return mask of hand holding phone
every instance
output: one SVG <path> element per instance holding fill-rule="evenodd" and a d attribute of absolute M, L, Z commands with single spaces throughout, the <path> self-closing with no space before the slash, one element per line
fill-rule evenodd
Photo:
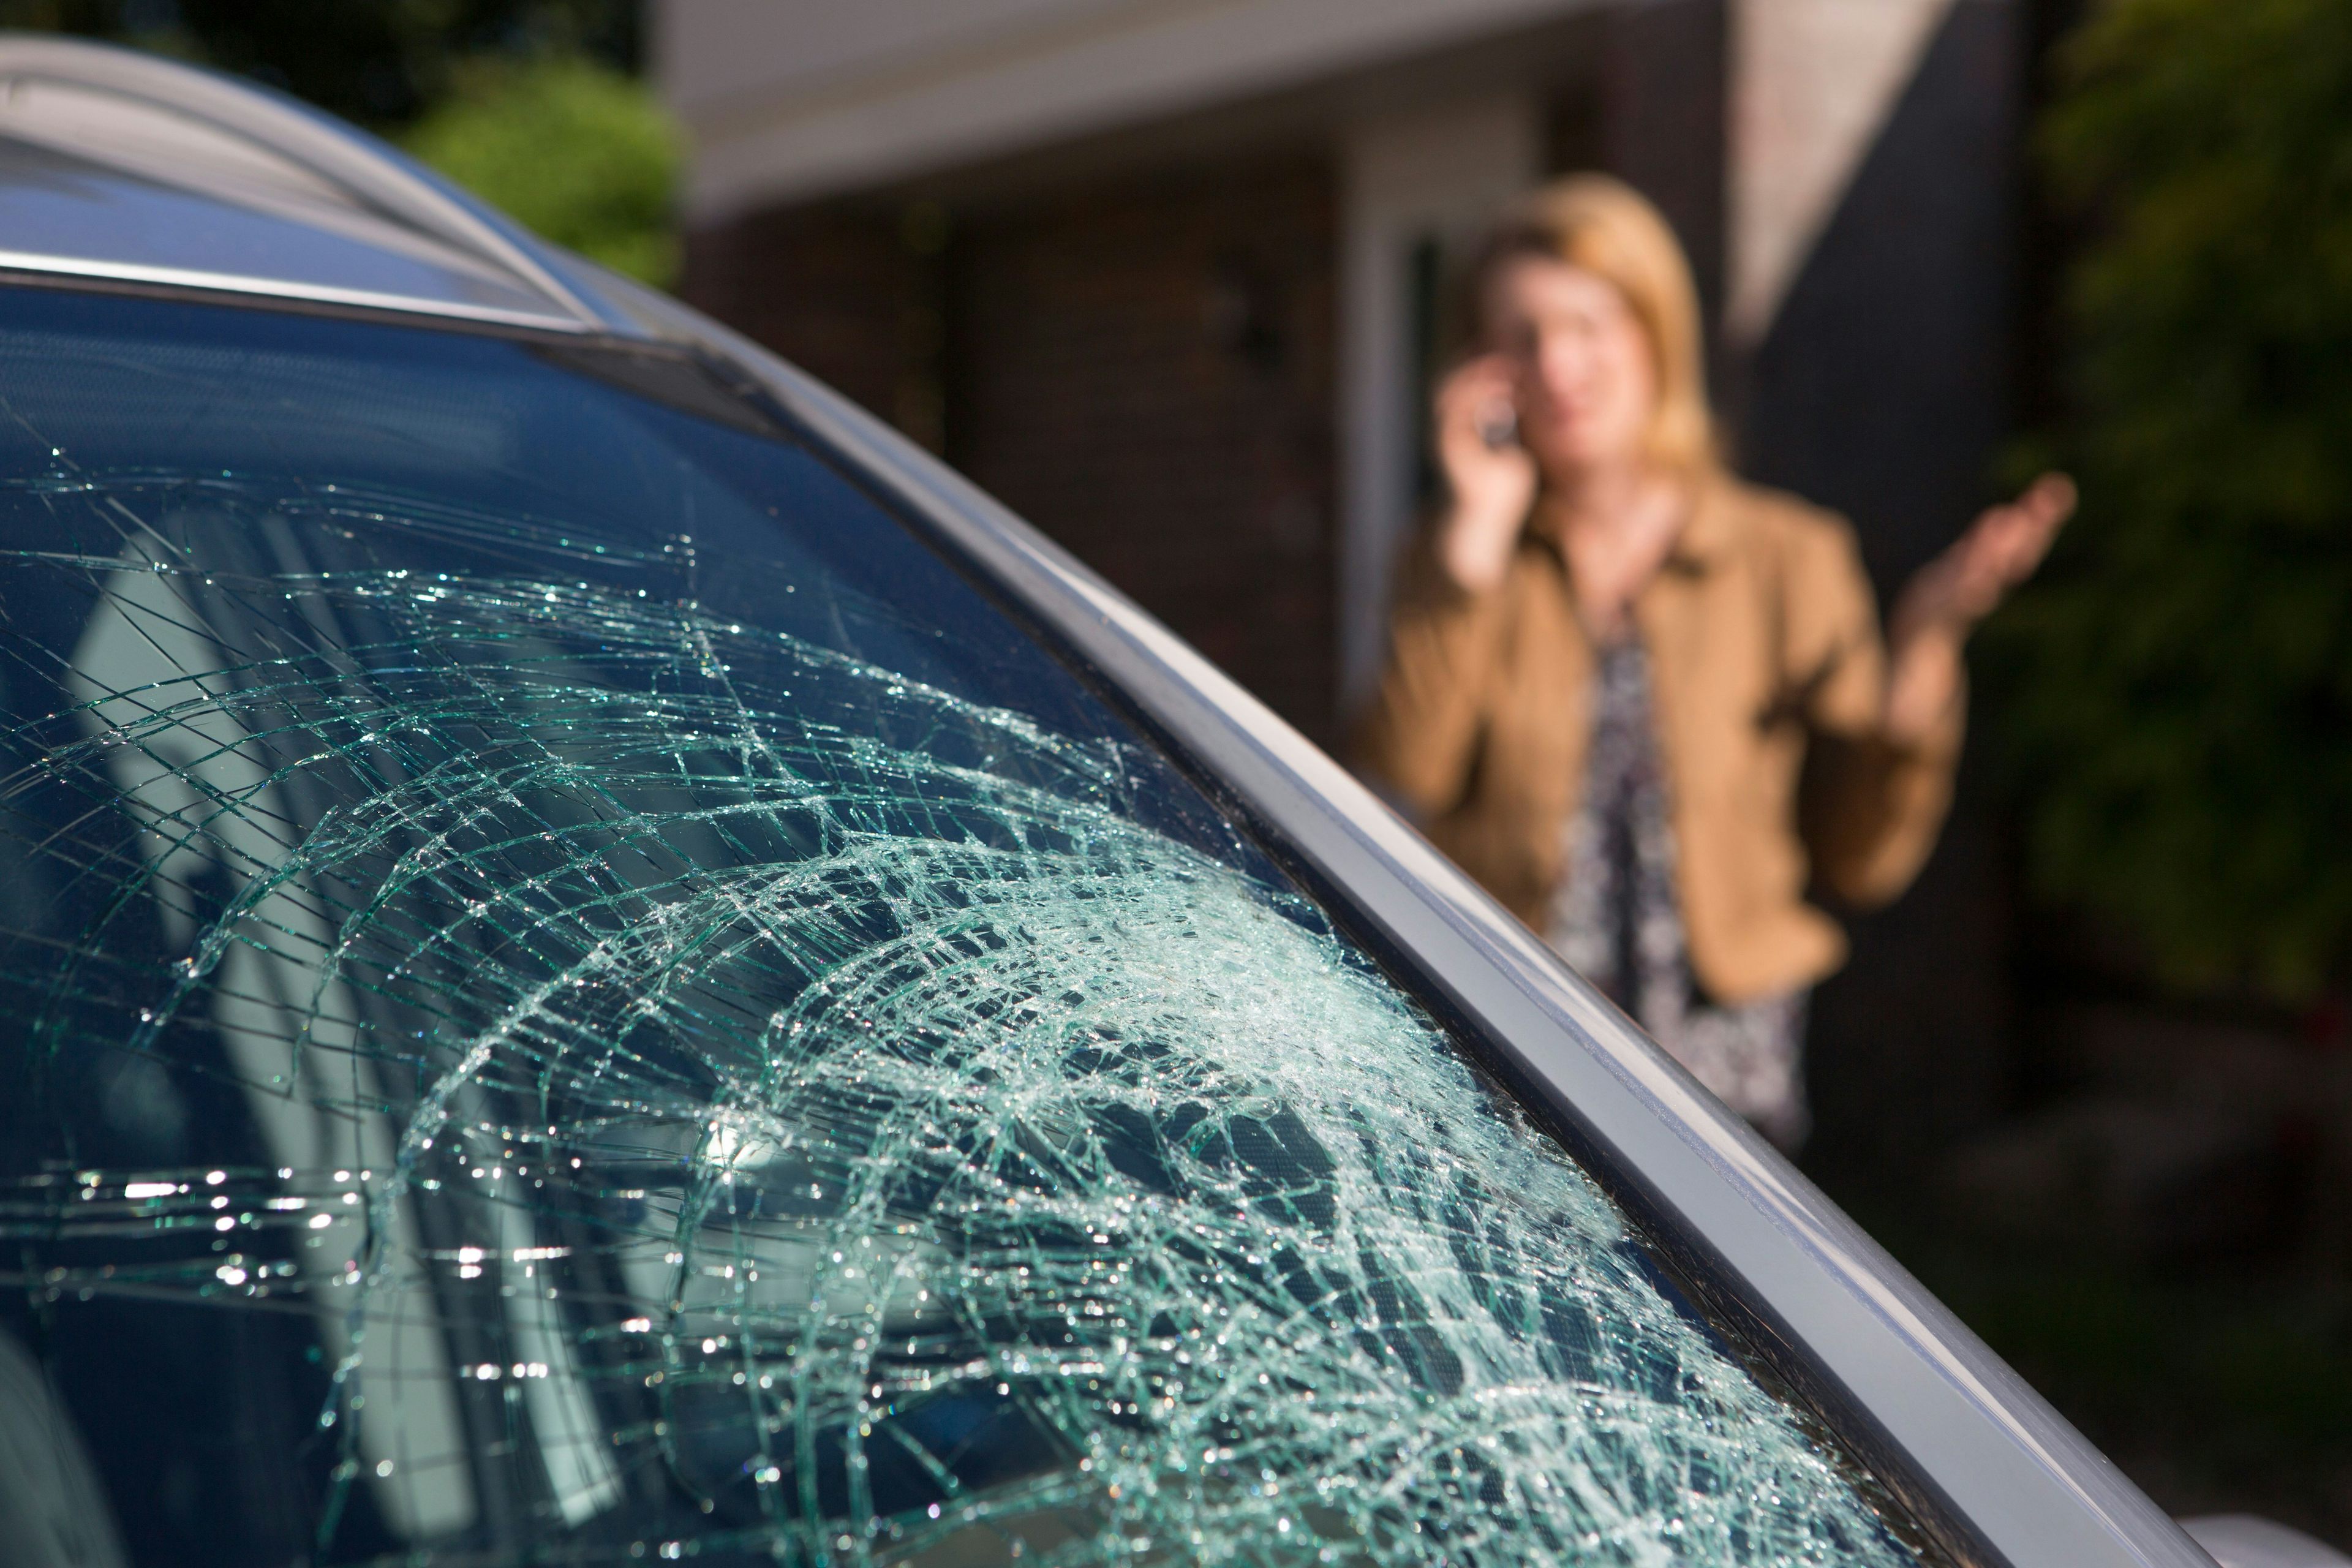
<path fill-rule="evenodd" d="M 1535 498 L 1538 476 L 1533 457 L 1517 438 L 1515 374 L 1509 359 L 1496 353 L 1470 359 L 1454 370 L 1440 385 L 1434 400 L 1437 452 L 1449 493 L 1449 505 L 1440 525 L 1440 553 L 1448 572 L 1465 588 L 1481 592 L 1500 583 Z"/>

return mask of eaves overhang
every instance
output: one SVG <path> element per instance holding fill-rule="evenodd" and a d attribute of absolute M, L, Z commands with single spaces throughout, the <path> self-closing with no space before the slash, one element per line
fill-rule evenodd
<path fill-rule="evenodd" d="M 863 190 L 1244 100 L 1544 23 L 1591 7 L 1596 0 L 1002 0 L 982 26 L 953 8 L 849 8 L 751 0 L 677 0 L 657 8 L 661 88 L 696 146 L 687 200 L 689 221 L 707 225 L 768 205 Z"/>

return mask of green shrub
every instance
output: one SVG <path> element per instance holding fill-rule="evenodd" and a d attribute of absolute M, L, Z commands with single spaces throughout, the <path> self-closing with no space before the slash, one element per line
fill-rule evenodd
<path fill-rule="evenodd" d="M 664 111 L 641 84 L 605 66 L 572 55 L 518 61 L 484 58 L 457 71 L 452 92 L 425 114 L 403 139 L 412 153 L 536 232 L 623 273 L 662 288 L 673 280 L 677 262 L 675 196 L 681 160 L 680 138 Z"/>
<path fill-rule="evenodd" d="M 2048 446 L 2082 478 L 2084 506 L 2043 576 L 1997 621 L 1990 641 L 2013 755 L 2022 767 L 2028 864 L 2039 890 L 2135 932 L 2164 978 L 2183 986 L 2252 985 L 2289 1000 L 2343 984 L 2352 971 L 2352 6 L 2342 0 L 2110 0 L 2062 48 L 2063 90 L 2040 132 L 2052 183 L 2091 236 L 2067 281 L 2064 416 Z"/>

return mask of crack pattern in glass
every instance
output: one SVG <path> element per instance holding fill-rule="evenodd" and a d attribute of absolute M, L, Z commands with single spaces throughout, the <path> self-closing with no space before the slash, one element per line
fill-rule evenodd
<path fill-rule="evenodd" d="M 1799 1563 L 1913 1562 L 1918 1552 L 1892 1505 L 1690 1310 L 1595 1184 L 1470 1068 L 1435 1024 L 1260 858 L 1155 826 L 1139 797 L 1188 787 L 1135 741 L 1077 736 L 671 591 L 635 589 L 619 543 L 575 574 L 583 536 L 384 493 L 299 493 L 76 474 L 16 500 L 103 521 L 114 549 L 19 553 L 10 598 L 79 584 L 80 620 L 50 709 L 11 715 L 12 900 L 45 886 L 84 923 L 59 942 L 14 914 L 0 982 L 39 1095 L 94 1095 L 118 1121 L 173 1116 L 167 1082 L 213 1108 L 173 1164 L 15 1163 L 0 1208 L 1 1271 L 51 1316 L 91 1301 L 278 1316 L 314 1342 L 315 1560 L 634 1562 L 688 1556 L 801 1563 Z M 426 572 L 317 542 L 472 531 L 541 571 Z"/>

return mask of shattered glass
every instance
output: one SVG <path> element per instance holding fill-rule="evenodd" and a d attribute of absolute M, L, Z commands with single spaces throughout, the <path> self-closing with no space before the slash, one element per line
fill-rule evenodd
<path fill-rule="evenodd" d="M 0 1560 L 89 1563 L 822 1562 L 872 1563 L 1893 1563 L 1925 1551 L 1885 1491 L 1708 1324 L 1595 1183 L 1475 1070 L 1440 1026 L 1087 685 L 823 457 L 677 363 L 494 338 L 146 301 L 0 292 Z"/>

